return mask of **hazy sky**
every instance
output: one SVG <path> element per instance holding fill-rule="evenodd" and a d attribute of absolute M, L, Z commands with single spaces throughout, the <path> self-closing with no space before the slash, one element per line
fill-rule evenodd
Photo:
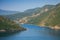
<path fill-rule="evenodd" d="M 0 0 L 0 9 L 8 10 L 19 11 L 23 11 L 27 9 L 33 9 L 31 8 L 41 7 L 47 4 L 53 4 L 51 5 L 55 4 L 60 3 L 60 0 Z"/>

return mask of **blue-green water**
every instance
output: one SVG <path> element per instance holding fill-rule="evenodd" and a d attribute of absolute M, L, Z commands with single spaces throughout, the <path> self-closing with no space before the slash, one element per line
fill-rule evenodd
<path fill-rule="evenodd" d="M 58 30 L 54 30 L 47 28 L 45 28 L 33 25 L 28 24 L 24 24 L 21 26 L 28 29 L 25 31 L 19 32 L 15 34 L 7 36 L 0 37 L 0 40 L 60 40 L 60 31 Z"/>

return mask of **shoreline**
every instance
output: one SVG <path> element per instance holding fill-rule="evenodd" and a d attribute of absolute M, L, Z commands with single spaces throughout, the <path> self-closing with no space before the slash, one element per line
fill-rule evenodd
<path fill-rule="evenodd" d="M 3 30 L 5 29 L 0 30 L 0 33 L 13 33 L 26 30 L 25 28 L 23 29 L 19 29 L 7 30 Z"/>
<path fill-rule="evenodd" d="M 43 25 L 39 25 L 37 26 L 47 27 L 51 29 L 58 30 L 60 30 L 60 26 L 47 26 Z"/>
<path fill-rule="evenodd" d="M 54 29 L 54 30 L 60 30 L 60 26 L 58 26 L 56 25 L 56 26 L 45 26 L 45 25 L 38 25 L 38 24 L 28 24 L 28 25 L 36 25 L 36 26 L 40 26 L 40 27 L 47 27 L 51 29 Z M 27 24 L 27 23 L 26 23 Z"/>

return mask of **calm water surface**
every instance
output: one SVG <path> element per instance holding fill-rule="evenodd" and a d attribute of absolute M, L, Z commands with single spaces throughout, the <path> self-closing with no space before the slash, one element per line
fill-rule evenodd
<path fill-rule="evenodd" d="M 40 27 L 35 25 L 25 24 L 24 24 L 21 26 L 28 29 L 25 31 L 20 32 L 12 35 L 0 37 L 0 40 L 60 40 L 60 31 L 58 30 L 54 30 L 47 28 Z"/>

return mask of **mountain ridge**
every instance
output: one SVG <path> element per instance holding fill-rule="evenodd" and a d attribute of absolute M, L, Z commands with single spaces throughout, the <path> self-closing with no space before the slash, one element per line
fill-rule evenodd
<path fill-rule="evenodd" d="M 59 19 L 60 15 L 59 12 L 60 14 L 60 4 L 56 4 L 58 5 L 54 5 L 56 6 L 54 7 L 50 10 L 46 12 L 45 12 L 38 16 L 29 20 L 28 23 L 29 23 L 42 26 L 47 26 L 53 29 L 60 29 L 60 17 Z"/>
<path fill-rule="evenodd" d="M 14 20 L 21 21 L 21 23 L 25 23 L 26 20 L 28 22 L 26 23 L 33 24 L 43 26 L 47 26 L 56 27 L 54 26 L 59 25 L 60 28 L 60 22 L 59 24 L 60 20 L 59 22 L 60 18 L 59 19 L 60 15 L 59 12 L 60 14 L 60 3 L 59 3 L 55 5 L 46 5 L 40 8 L 29 9 L 23 12 L 17 13 L 12 15 L 8 15 L 4 16 L 4 17 Z M 57 16 L 56 17 L 56 15 L 57 15 Z M 54 21 L 54 19 L 55 19 L 55 20 Z"/>

